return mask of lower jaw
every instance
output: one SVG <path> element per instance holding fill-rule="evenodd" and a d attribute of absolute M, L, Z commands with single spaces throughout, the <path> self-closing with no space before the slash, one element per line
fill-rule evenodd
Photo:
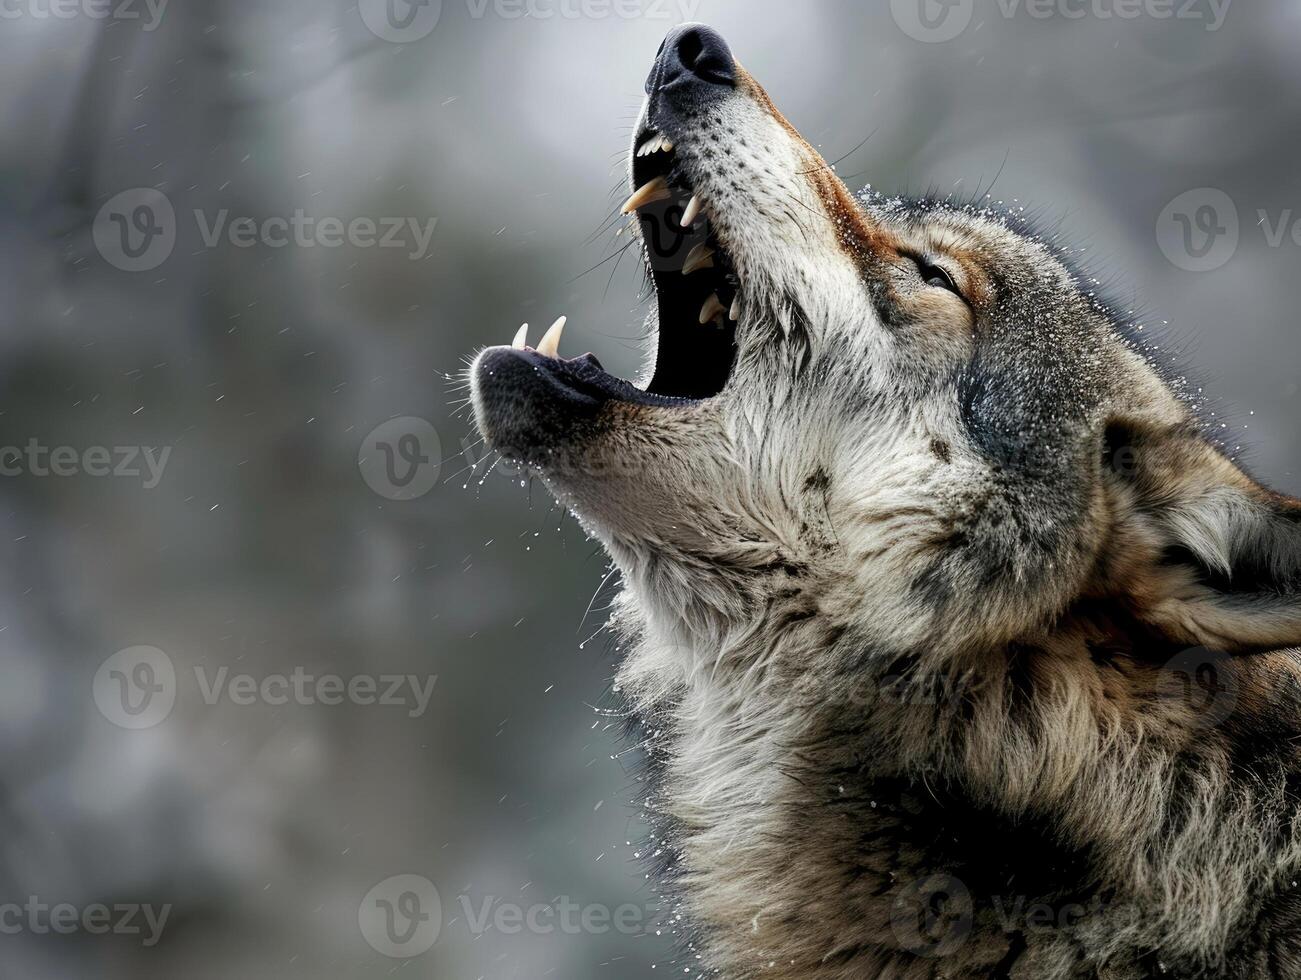
<path fill-rule="evenodd" d="M 552 476 L 569 469 L 609 471 L 609 461 L 601 461 L 598 447 L 612 442 L 602 437 L 618 423 L 620 407 L 631 413 L 640 408 L 685 408 L 693 401 L 650 394 L 601 370 L 592 355 L 570 360 L 553 359 L 535 351 L 498 347 L 483 352 L 474 364 L 473 400 L 479 429 L 492 449 Z"/>

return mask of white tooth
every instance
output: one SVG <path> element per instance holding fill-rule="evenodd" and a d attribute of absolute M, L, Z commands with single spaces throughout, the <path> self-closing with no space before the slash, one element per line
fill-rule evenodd
<path fill-rule="evenodd" d="M 672 152 L 673 144 L 669 139 L 658 134 L 652 134 L 636 149 L 636 157 L 643 158 L 659 152 Z"/>
<path fill-rule="evenodd" d="M 669 199 L 672 195 L 665 177 L 657 177 L 638 188 L 622 207 L 622 213 L 631 214 L 638 209 L 651 203 Z"/>
<path fill-rule="evenodd" d="M 551 358 L 557 358 L 559 353 L 559 344 L 567 321 L 567 317 L 562 316 L 551 326 L 537 346 L 536 349 L 538 353 Z"/>
<path fill-rule="evenodd" d="M 668 140 L 657 133 L 651 133 L 637 149 L 636 154 L 639 157 L 646 157 L 662 150 L 670 150 L 672 145 Z"/>
<path fill-rule="evenodd" d="M 527 338 L 529 326 L 526 322 L 520 329 L 516 335 L 512 343 L 513 349 L 522 350 L 527 346 Z"/>
<path fill-rule="evenodd" d="M 682 274 L 689 275 L 700 269 L 714 267 L 713 258 L 715 254 L 714 250 L 705 243 L 701 243 L 694 247 L 689 253 L 684 263 Z"/>
<path fill-rule="evenodd" d="M 735 298 L 730 310 L 729 317 L 730 321 L 739 321 L 741 310 L 741 301 L 739 293 Z"/>
<path fill-rule="evenodd" d="M 700 325 L 705 325 L 718 317 L 718 316 L 727 312 L 716 293 L 713 293 L 705 303 L 701 311 L 699 321 Z"/>
<path fill-rule="evenodd" d="M 681 220 L 681 228 L 690 228 L 695 222 L 700 215 L 703 207 L 700 197 L 694 194 L 688 204 Z"/>

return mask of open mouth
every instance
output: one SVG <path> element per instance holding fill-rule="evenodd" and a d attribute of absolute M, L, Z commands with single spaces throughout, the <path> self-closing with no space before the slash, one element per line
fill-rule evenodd
<path fill-rule="evenodd" d="M 659 304 L 655 368 L 644 389 L 607 373 L 593 354 L 567 360 L 558 355 L 565 318 L 559 320 L 530 348 L 527 327 L 520 331 L 512 346 L 533 377 L 571 406 L 592 408 L 608 400 L 663 406 L 691 404 L 720 394 L 728 383 L 736 356 L 736 330 L 744 311 L 741 284 L 730 255 L 712 230 L 703 200 L 696 193 L 672 141 L 657 131 L 647 129 L 636 140 L 632 171 L 635 190 L 622 211 L 637 218 L 642 234 L 644 259 Z"/>
<path fill-rule="evenodd" d="M 732 258 L 710 225 L 704 201 L 695 193 L 687 169 L 671 139 L 657 131 L 646 130 L 637 138 L 633 161 L 633 181 L 637 189 L 624 207 L 625 213 L 635 213 L 640 223 L 647 265 L 658 299 L 658 342 L 655 369 L 647 390 L 653 394 L 697 400 L 721 394 L 730 376 L 736 353 L 736 329 L 743 313 L 743 292 Z"/>

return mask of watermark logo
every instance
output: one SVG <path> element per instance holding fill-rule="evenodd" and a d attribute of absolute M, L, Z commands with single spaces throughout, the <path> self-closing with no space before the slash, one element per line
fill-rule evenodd
<path fill-rule="evenodd" d="M 1301 218 L 1292 207 L 1274 211 L 1263 208 L 1255 209 L 1255 221 L 1246 229 L 1241 224 L 1238 205 L 1228 194 L 1216 188 L 1200 188 L 1181 194 L 1162 211 L 1157 223 L 1157 238 L 1161 249 L 1176 267 L 1192 272 L 1208 272 L 1221 268 L 1235 256 L 1245 233 L 1253 229 L 1261 235 L 1260 245 L 1273 251 L 1288 246 L 1301 248 Z"/>
<path fill-rule="evenodd" d="M 897 25 L 909 37 L 922 43 L 943 43 L 953 40 L 963 33 L 971 23 L 974 12 L 974 0 L 891 0 L 891 11 Z"/>
<path fill-rule="evenodd" d="M 1160 248 L 1173 265 L 1188 272 L 1208 272 L 1222 267 L 1230 261 L 1236 253 L 1240 240 L 1240 217 L 1234 201 L 1224 191 L 1214 188 L 1198 188 L 1181 194 L 1169 203 L 1158 218 L 1157 237 Z"/>
<path fill-rule="evenodd" d="M 307 249 L 402 249 L 409 260 L 418 261 L 429 257 L 438 218 L 394 217 L 317 217 L 297 208 L 291 215 L 260 217 L 233 215 L 228 208 L 209 213 L 196 209 L 192 213 L 198 240 L 205 249 L 217 249 L 224 244 L 237 249 L 267 248 L 275 250 L 291 247 Z M 116 195 L 102 207 L 94 222 L 93 237 L 97 249 L 107 263 L 125 272 L 146 272 L 159 268 L 170 258 L 177 245 L 180 223 L 172 202 L 164 193 L 150 188 L 138 188 Z"/>
<path fill-rule="evenodd" d="M 423 39 L 431 34 L 437 26 L 442 12 L 442 0 L 359 0 L 359 8 L 364 24 L 374 35 L 387 42 L 399 44 L 412 43 Z"/>
<path fill-rule="evenodd" d="M 646 907 L 629 903 L 614 908 L 603 904 L 582 904 L 562 895 L 549 902 L 538 902 L 526 905 L 509 898 L 487 895 L 476 898 L 465 892 L 456 897 L 457 913 L 447 925 L 461 923 L 476 938 L 491 934 L 513 936 L 527 933 L 539 936 L 561 934 L 569 936 L 617 934 L 630 937 L 647 936 L 667 925 Z M 443 931 L 441 894 L 432 882 L 422 876 L 406 874 L 392 877 L 370 889 L 359 907 L 358 920 L 362 934 L 372 949 L 394 959 L 410 959 L 424 954 L 438 941 Z"/>
<path fill-rule="evenodd" d="M 921 709 L 933 709 L 941 706 L 952 708 L 958 707 L 972 691 L 974 680 L 970 674 L 955 675 L 918 670 L 880 675 L 870 674 L 859 679 L 850 690 L 848 695 L 849 703 L 864 710 L 880 707 L 913 707 Z"/>
<path fill-rule="evenodd" d="M 701 0 L 466 0 L 466 10 L 470 19 L 476 21 L 491 17 L 502 20 L 604 20 L 615 18 L 626 20 L 642 19 L 681 22 L 696 20 Z M 382 40 L 397 44 L 407 44 L 423 40 L 435 30 L 442 14 L 443 0 L 359 0 L 358 8 L 367 30 Z"/>
<path fill-rule="evenodd" d="M 1091 18 L 1103 21 L 1148 19 L 1155 21 L 1179 20 L 1204 24 L 1208 32 L 1218 31 L 1223 25 L 1233 0 L 996 0 L 1003 18 L 1012 19 L 1023 12 L 1029 17 L 1041 20 L 1053 19 L 1080 20 Z"/>
<path fill-rule="evenodd" d="M 689 226 L 683 226 L 687 203 L 684 199 L 661 202 L 639 209 L 638 217 L 646 250 L 647 260 L 655 271 L 661 273 L 685 273 L 691 263 L 703 263 L 696 267 L 707 268 L 714 265 L 708 247 L 712 232 L 708 218 L 702 215 Z"/>
<path fill-rule="evenodd" d="M 1205 730 L 1217 727 L 1229 718 L 1237 706 L 1239 691 L 1239 683 L 1234 668 L 1233 658 L 1228 654 L 1198 647 L 1183 651 L 1163 666 L 1158 677 L 1159 692 L 1168 702 L 1187 709 L 1187 721 L 1194 729 Z"/>
<path fill-rule="evenodd" d="M 34 895 L 21 905 L 13 902 L 0 904 L 0 935 L 54 935 L 67 936 L 82 933 L 94 936 L 107 935 L 141 937 L 141 945 L 151 949 L 160 941 L 172 909 L 172 904 L 161 905 L 120 903 L 112 906 L 97 904 L 80 907 L 67 903 L 47 904 Z"/>
<path fill-rule="evenodd" d="M 151 33 L 158 28 L 170 0 L 0 0 L 0 20 L 15 20 L 27 18 L 34 20 L 70 20 L 80 17 L 96 20 L 108 20 L 140 23 L 144 32 Z"/>
<path fill-rule="evenodd" d="M 544 936 L 559 933 L 570 936 L 616 934 L 631 937 L 648 935 L 658 923 L 645 907 L 628 903 L 613 909 L 603 904 L 579 904 L 567 896 L 560 896 L 553 902 L 525 905 L 488 895 L 476 901 L 467 894 L 463 894 L 457 898 L 463 920 L 476 938 L 492 931 L 507 936 L 525 933 Z"/>
<path fill-rule="evenodd" d="M 364 481 L 374 492 L 387 499 L 395 501 L 409 501 L 418 499 L 429 493 L 436 485 L 441 468 L 441 441 L 435 428 L 425 420 L 412 417 L 403 417 L 388 421 L 371 432 L 364 441 L 359 452 L 358 465 Z"/>
<path fill-rule="evenodd" d="M 247 673 L 232 674 L 226 665 L 211 671 L 201 665 L 192 670 L 202 704 L 212 708 L 225 700 L 236 707 L 265 706 L 330 707 L 345 705 L 404 709 L 408 718 L 420 718 L 427 712 L 438 680 L 437 675 L 393 674 L 360 674 L 345 678 L 336 674 L 314 674 L 300 666 L 287 673 L 273 673 L 259 678 Z M 104 662 L 95 675 L 92 692 L 94 701 L 105 718 L 121 728 L 140 730 L 160 725 L 169 717 L 179 696 L 180 679 L 170 658 L 160 649 L 142 646 L 120 651 Z"/>
<path fill-rule="evenodd" d="M 69 446 L 47 447 L 34 437 L 23 447 L 12 446 L 0 447 L 0 477 L 70 478 L 82 475 L 97 478 L 141 479 L 144 490 L 153 490 L 160 485 L 173 447 L 115 447 L 95 446 L 82 450 Z"/>
<path fill-rule="evenodd" d="M 1102 21 L 1134 21 L 1138 20 L 1191 22 L 1200 25 L 1208 32 L 1218 32 L 1225 22 L 1233 0 L 992 0 L 992 11 L 1008 21 L 1023 17 L 1041 21 L 1053 20 L 1072 21 L 1091 19 Z M 942 43 L 954 40 L 969 28 L 973 19 L 975 0 L 891 0 L 891 10 L 897 25 L 907 36 L 924 43 Z"/>
<path fill-rule="evenodd" d="M 958 879 L 949 875 L 937 874 L 911 882 L 899 891 L 892 907 L 891 926 L 895 936 L 902 947 L 917 956 L 937 958 L 952 954 L 965 943 L 973 928 L 974 908 L 970 890 Z"/>
<path fill-rule="evenodd" d="M 950 875 L 938 874 L 911 881 L 897 892 L 892 911 L 892 929 L 902 948 L 915 955 L 927 958 L 940 958 L 954 954 L 969 941 L 973 932 L 975 903 L 970 889 L 959 879 Z M 982 930 L 995 926 L 1006 936 L 1055 935 L 1069 934 L 1087 924 L 1094 928 L 1105 919 L 1132 916 L 1137 911 L 1129 907 L 1109 904 L 1100 894 L 1079 901 L 1065 901 L 1050 895 L 982 895 Z"/>
<path fill-rule="evenodd" d="M 217 248 L 225 241 L 235 248 L 249 249 L 261 246 L 273 249 L 290 247 L 337 249 L 346 246 L 362 249 L 405 249 L 409 260 L 418 261 L 429 255 L 438 218 L 388 217 L 381 218 L 359 217 L 346 221 L 336 217 L 317 218 L 298 208 L 291 216 L 276 216 L 259 219 L 248 216 L 233 216 L 224 208 L 210 216 L 197 209 L 194 214 L 201 240 L 207 249 Z"/>
<path fill-rule="evenodd" d="M 519 19 L 548 20 L 558 18 L 568 20 L 603 20 L 613 18 L 628 20 L 640 19 L 682 22 L 696 20 L 701 0 L 466 0 L 471 19 L 479 20 L 490 14 L 500 19 Z"/>
<path fill-rule="evenodd" d="M 434 675 L 383 674 L 378 676 L 362 674 L 345 679 L 337 674 L 315 675 L 298 666 L 289 674 L 270 674 L 260 679 L 249 674 L 230 674 L 228 667 L 223 666 L 211 675 L 203 667 L 196 667 L 194 672 L 203 702 L 212 707 L 224 699 L 237 706 L 246 707 L 261 704 L 276 707 L 291 705 L 306 707 L 348 704 L 364 707 L 374 706 L 405 708 L 409 718 L 421 718 L 427 710 L 438 678 Z"/>
<path fill-rule="evenodd" d="M 95 675 L 92 691 L 94 701 L 102 715 L 111 723 L 124 729 L 139 730 L 150 728 L 162 723 L 170 714 L 175 704 L 177 693 L 177 679 L 174 665 L 166 653 L 154 647 L 138 646 L 119 651 L 104 662 Z"/>
<path fill-rule="evenodd" d="M 137 188 L 121 192 L 108 201 L 98 213 L 93 226 L 93 239 L 97 250 L 107 263 L 124 272 L 137 273 L 151 271 L 161 266 L 171 255 L 177 243 L 177 221 L 174 208 L 165 194 L 152 188 Z"/>
<path fill-rule="evenodd" d="M 383 955 L 395 959 L 410 959 L 423 955 L 437 942 L 442 930 L 442 908 L 440 895 L 432 882 L 422 876 L 408 874 L 391 877 L 373 887 L 359 905 L 358 922 L 362 935 L 372 948 Z"/>

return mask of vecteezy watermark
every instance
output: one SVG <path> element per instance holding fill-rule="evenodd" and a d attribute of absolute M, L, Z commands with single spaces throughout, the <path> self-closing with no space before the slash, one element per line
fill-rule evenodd
<path fill-rule="evenodd" d="M 175 248 L 177 237 L 177 222 L 174 208 L 167 196 L 152 188 L 136 188 L 119 193 L 103 205 L 95 219 L 92 231 L 95 248 L 109 264 L 123 271 L 132 273 L 150 271 L 165 263 Z"/>
<path fill-rule="evenodd" d="M 83 450 L 68 446 L 48 447 L 33 437 L 24 447 L 9 446 L 0 448 L 0 477 L 70 478 L 80 476 L 103 478 L 143 479 L 142 487 L 147 490 L 153 490 L 160 484 L 173 447 L 89 447 Z"/>
<path fill-rule="evenodd" d="M 849 691 L 849 703 L 859 709 L 886 708 L 891 706 L 930 709 L 941 707 L 953 708 L 959 706 L 973 691 L 976 679 L 969 673 L 953 674 L 918 670 L 886 673 L 880 675 L 869 673 L 859 678 Z"/>
<path fill-rule="evenodd" d="M 941 43 L 953 40 L 964 32 L 971 23 L 974 13 L 975 0 L 891 0 L 891 11 L 896 23 L 904 33 L 915 40 L 927 43 Z"/>
<path fill-rule="evenodd" d="M 345 245 L 361 249 L 381 248 L 406 249 L 406 257 L 414 261 L 428 256 L 438 218 L 419 219 L 414 217 L 356 217 L 349 220 L 334 217 L 316 218 L 299 209 L 288 217 L 270 217 L 259 220 L 251 217 L 232 217 L 228 210 L 223 209 L 210 216 L 199 210 L 193 212 L 205 248 L 217 248 L 224 238 L 233 247 L 247 249 L 263 246 L 274 249 L 292 246 L 303 248 L 341 248 Z"/>
<path fill-rule="evenodd" d="M 170 0 L 0 0 L 0 20 L 32 19 L 37 20 L 70 20 L 82 17 L 90 19 L 140 23 L 143 31 L 152 32 L 158 28 Z"/>
<path fill-rule="evenodd" d="M 1006 20 L 1023 17 L 1039 20 L 1079 21 L 1084 19 L 1133 21 L 1143 19 L 1158 21 L 1182 21 L 1200 23 L 1208 33 L 1217 31 L 1223 26 L 1233 0 L 992 0 L 994 11 Z M 926 43 L 942 43 L 954 40 L 970 27 L 976 11 L 976 0 L 891 0 L 891 11 L 897 25 L 909 38 Z"/>
<path fill-rule="evenodd" d="M 694 21 L 702 0 L 465 0 L 468 15 L 473 21 L 491 17 L 506 20 L 526 19 L 541 20 L 561 19 L 572 20 L 644 19 L 674 22 Z M 437 26 L 443 12 L 443 0 L 359 0 L 358 9 L 364 24 L 376 36 L 385 41 L 400 44 L 416 42 L 428 37 Z"/>
<path fill-rule="evenodd" d="M 908 883 L 897 892 L 891 913 L 891 929 L 902 947 L 917 956 L 936 958 L 950 955 L 962 946 L 970 936 L 974 919 L 974 907 L 971 893 L 962 881 L 950 875 L 936 874 Z"/>
<path fill-rule="evenodd" d="M 1172 264 L 1186 272 L 1207 272 L 1221 268 L 1235 256 L 1242 240 L 1243 230 L 1239 209 L 1233 198 L 1220 189 L 1205 187 L 1183 192 L 1165 207 L 1158 218 L 1156 231 L 1159 246 Z M 1271 250 L 1289 246 L 1301 248 L 1301 215 L 1290 207 L 1274 212 L 1256 208 L 1254 227 L 1259 231 L 1263 245 Z"/>
<path fill-rule="evenodd" d="M 1165 207 L 1158 218 L 1156 232 L 1159 246 L 1170 262 L 1180 269 L 1192 272 L 1212 271 L 1225 265 L 1236 254 L 1241 235 L 1239 212 L 1232 198 L 1222 190 L 1207 187 L 1190 190 L 1179 195 Z"/>
<path fill-rule="evenodd" d="M 425 954 L 437 941 L 443 928 L 441 899 L 437 889 L 428 879 L 418 875 L 406 874 L 389 878 L 374 886 L 363 899 L 358 910 L 358 921 L 361 932 L 368 944 L 379 953 L 394 959 L 410 959 Z"/>
<path fill-rule="evenodd" d="M 108 935 L 142 937 L 141 944 L 148 948 L 155 947 L 161 938 L 172 909 L 171 903 L 162 905 L 118 903 L 113 905 L 91 904 L 81 907 L 68 903 L 47 904 L 34 895 L 21 904 L 12 902 L 0 904 L 0 934 L 11 936 L 23 934 L 68 936 L 82 933 L 94 936 Z"/>
<path fill-rule="evenodd" d="M 92 687 L 93 698 L 101 714 L 113 724 L 125 729 L 138 730 L 151 728 L 163 722 L 173 710 L 177 694 L 177 678 L 173 663 L 165 652 L 155 647 L 138 646 L 122 650 L 107 659 L 96 673 Z"/>
<path fill-rule="evenodd" d="M 951 875 L 935 874 L 908 882 L 897 890 L 892 908 L 891 925 L 896 939 L 905 950 L 921 957 L 940 958 L 952 955 L 964 946 L 972 934 L 976 918 L 976 903 L 971 891 L 963 881 Z M 995 927 L 1008 936 L 1041 933 L 1069 932 L 1089 920 L 1120 911 L 1122 907 L 1109 905 L 1099 896 L 1085 902 L 1048 899 L 1023 895 L 985 895 L 981 899 L 982 927 Z"/>
<path fill-rule="evenodd" d="M 1184 709 L 1184 722 L 1193 729 L 1206 730 L 1219 726 L 1231 716 L 1237 706 L 1240 688 L 1235 658 L 1226 653 L 1197 647 L 1184 650 L 1158 670 L 1156 695 L 1167 705 Z"/>
<path fill-rule="evenodd" d="M 344 705 L 405 709 L 409 718 L 421 718 L 428 709 L 438 679 L 436 675 L 391 674 L 342 676 L 335 674 L 314 674 L 299 666 L 286 673 L 273 673 L 258 677 L 246 673 L 232 674 L 226 665 L 211 671 L 201 665 L 192 670 L 201 700 L 209 708 L 225 701 L 238 707 L 265 706 L 330 707 Z M 179 694 L 179 677 L 171 658 L 157 647 L 139 646 L 122 650 L 107 659 L 98 669 L 92 687 L 93 699 L 103 717 L 118 727 L 135 730 L 151 728 L 161 724 L 171 714 Z"/>
<path fill-rule="evenodd" d="M 458 906 L 471 933 L 477 936 L 493 932 L 505 935 L 528 933 L 534 935 L 551 935 L 557 933 L 571 936 L 616 934 L 627 936 L 645 935 L 653 918 L 644 907 L 629 903 L 614 908 L 601 904 L 579 904 L 567 896 L 560 896 L 553 902 L 526 905 L 489 895 L 473 899 L 469 894 L 458 896 Z"/>
<path fill-rule="evenodd" d="M 364 483 L 376 494 L 393 501 L 414 501 L 427 495 L 436 485 L 446 463 L 454 461 L 459 468 L 453 477 L 467 490 L 473 482 L 482 487 L 490 479 L 519 483 L 532 471 L 528 466 L 484 448 L 483 439 L 466 436 L 459 441 L 460 452 L 443 460 L 441 436 L 428 421 L 417 417 L 400 417 L 384 423 L 365 436 L 358 452 L 358 467 Z M 548 457 L 545 470 L 553 477 L 605 480 L 640 476 L 644 464 L 627 454 L 585 446 L 580 450 L 557 450 Z"/>
<path fill-rule="evenodd" d="M 616 934 L 633 937 L 649 934 L 657 924 L 655 916 L 645 907 L 629 903 L 614 908 L 598 903 L 581 904 L 564 895 L 552 901 L 527 904 L 490 895 L 476 897 L 463 893 L 456 898 L 457 913 L 448 924 L 462 923 L 474 937 L 495 933 L 508 936 L 526 934 L 545 936 L 559 933 L 567 936 Z M 358 919 L 363 937 L 375 951 L 394 959 L 409 959 L 425 954 L 444 932 L 443 906 L 439 891 L 429 879 L 407 873 L 384 880 L 369 891 L 359 907 Z"/>
<path fill-rule="evenodd" d="M 365 25 L 376 37 L 392 43 L 409 43 L 421 40 L 433 32 L 441 18 L 443 0 L 359 0 L 358 9 Z"/>
<path fill-rule="evenodd" d="M 409 217 L 316 217 L 298 208 L 292 215 L 263 217 L 235 216 L 227 208 L 210 213 L 197 209 L 192 212 L 200 245 L 211 250 L 226 244 L 237 249 L 267 248 L 276 250 L 290 247 L 334 249 L 349 247 L 360 249 L 401 249 L 412 262 L 428 257 L 438 219 Z M 116 195 L 99 210 L 93 226 L 93 239 L 99 254 L 112 266 L 126 272 L 146 272 L 159 268 L 172 256 L 179 238 L 179 220 L 171 200 L 154 188 L 135 188 Z"/>
<path fill-rule="evenodd" d="M 365 438 L 359 451 L 358 464 L 363 480 L 374 492 L 387 499 L 397 501 L 410 501 L 425 496 L 436 486 L 442 463 L 440 436 L 427 420 L 411 417 L 403 417 L 390 420 L 375 429 Z"/>
<path fill-rule="evenodd" d="M 228 667 L 223 666 L 210 676 L 204 667 L 195 667 L 194 672 L 204 703 L 212 707 L 224 699 L 238 706 L 268 705 L 275 707 L 290 705 L 305 706 L 337 706 L 343 704 L 405 708 L 409 718 L 423 717 L 429 705 L 437 679 L 436 675 L 385 674 L 381 675 L 354 675 L 346 679 L 336 674 L 315 675 L 298 666 L 289 674 L 272 674 L 259 678 L 249 674 L 231 675 Z"/>

